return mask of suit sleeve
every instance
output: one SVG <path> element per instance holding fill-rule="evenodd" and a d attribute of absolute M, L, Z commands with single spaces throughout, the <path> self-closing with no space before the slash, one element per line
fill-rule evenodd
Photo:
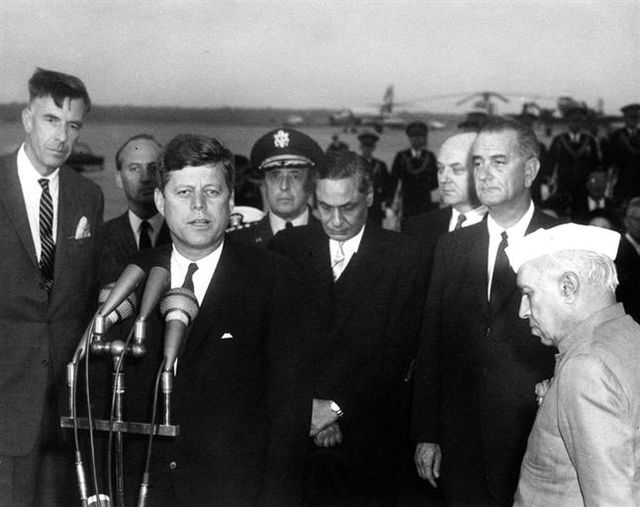
<path fill-rule="evenodd" d="M 440 349 L 441 331 L 440 322 L 444 292 L 446 284 L 446 265 L 447 257 L 444 236 L 437 243 L 434 259 L 419 337 L 419 348 L 414 373 L 414 387 L 411 430 L 411 439 L 416 442 L 427 442 L 438 443 L 440 438 Z"/>
<path fill-rule="evenodd" d="M 634 429 L 628 419 L 629 399 L 615 374 L 601 359 L 586 355 L 579 355 L 567 361 L 558 380 L 558 418 L 559 430 L 577 475 L 585 506 L 607 506 L 640 505 L 640 501 L 634 488 L 637 472 L 634 458 L 633 435 Z"/>
<path fill-rule="evenodd" d="M 311 414 L 311 390 L 305 375 L 306 367 L 304 343 L 307 337 L 304 309 L 296 306 L 302 299 L 300 284 L 289 261 L 281 259 L 276 270 L 269 311 L 270 316 L 266 339 L 266 347 L 269 442 L 265 475 L 260 504 L 265 506 L 280 505 L 297 505 L 301 492 L 301 472 L 305 455 Z"/>

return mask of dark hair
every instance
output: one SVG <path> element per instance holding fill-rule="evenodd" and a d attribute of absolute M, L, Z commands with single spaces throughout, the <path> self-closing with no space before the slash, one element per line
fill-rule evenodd
<path fill-rule="evenodd" d="M 35 72 L 30 79 L 28 83 L 29 93 L 29 102 L 33 101 L 35 98 L 51 96 L 56 106 L 62 107 L 63 103 L 66 98 L 73 99 L 82 99 L 85 104 L 87 114 L 91 108 L 91 102 L 87 91 L 83 82 L 75 76 L 45 69 L 37 68 Z"/>
<path fill-rule="evenodd" d="M 141 139 L 148 140 L 156 144 L 160 149 L 162 146 L 151 134 L 141 133 L 133 136 L 126 140 L 121 146 L 116 153 L 115 158 L 116 167 L 119 172 L 122 168 L 122 160 L 121 156 L 124 149 L 130 142 Z"/>
<path fill-rule="evenodd" d="M 344 150 L 340 151 L 332 151 L 326 154 L 326 165 L 314 168 L 314 180 L 325 179 L 330 179 L 334 180 L 353 177 L 355 176 L 357 181 L 358 189 L 361 193 L 367 193 L 372 186 L 372 169 L 368 162 L 361 156 L 349 150 Z"/>
<path fill-rule="evenodd" d="M 535 158 L 539 159 L 540 147 L 539 142 L 532 128 L 517 120 L 498 116 L 490 116 L 480 128 L 479 134 L 488 133 L 498 133 L 506 131 L 510 131 L 515 132 L 517 137 L 518 147 L 523 155 L 527 158 Z"/>
<path fill-rule="evenodd" d="M 172 139 L 166 146 L 159 165 L 157 186 L 163 191 L 168 180 L 170 172 L 180 170 L 188 166 L 197 166 L 221 165 L 224 171 L 225 181 L 230 192 L 234 190 L 234 156 L 224 145 L 214 138 L 193 134 L 180 134 Z"/>

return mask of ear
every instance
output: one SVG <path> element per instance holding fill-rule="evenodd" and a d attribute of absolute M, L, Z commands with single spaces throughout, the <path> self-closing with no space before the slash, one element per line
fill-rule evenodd
<path fill-rule="evenodd" d="M 235 202 L 235 195 L 234 191 L 231 191 L 229 199 L 229 213 L 232 213 L 234 208 Z"/>
<path fill-rule="evenodd" d="M 156 207 L 159 212 L 163 217 L 165 216 L 164 207 L 164 197 L 160 189 L 156 188 L 155 187 L 154 194 L 154 200 Z"/>
<path fill-rule="evenodd" d="M 524 180 L 526 188 L 530 188 L 533 182 L 539 171 L 540 167 L 540 162 L 538 158 L 532 157 L 525 164 L 525 176 Z"/>
<path fill-rule="evenodd" d="M 119 189 L 123 189 L 123 184 L 122 179 L 121 170 L 117 170 L 115 174 L 115 180 L 116 184 Z"/>
<path fill-rule="evenodd" d="M 579 293 L 580 287 L 580 280 L 576 273 L 570 271 L 562 274 L 560 284 L 562 295 L 567 302 L 568 303 L 573 303 L 576 299 Z"/>
<path fill-rule="evenodd" d="M 22 120 L 24 129 L 26 133 L 30 134 L 33 129 L 33 114 L 30 108 L 27 105 L 22 111 Z"/>
<path fill-rule="evenodd" d="M 367 207 L 371 207 L 373 203 L 374 196 L 373 185 L 371 185 L 371 186 L 367 192 L 366 199 L 366 201 Z"/>

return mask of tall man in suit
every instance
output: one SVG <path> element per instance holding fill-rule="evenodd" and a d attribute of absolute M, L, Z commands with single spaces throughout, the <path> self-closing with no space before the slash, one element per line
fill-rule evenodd
<path fill-rule="evenodd" d="M 442 234 L 478 223 L 483 219 L 487 211 L 486 207 L 480 204 L 474 188 L 473 175 L 473 169 L 471 163 L 471 147 L 477 135 L 476 133 L 464 133 L 454 135 L 446 140 L 441 147 L 437 158 L 438 176 L 438 185 L 442 203 L 447 206 L 408 219 L 402 231 L 417 239 L 423 251 L 428 274 L 430 271 L 434 250 L 438 239 Z"/>
<path fill-rule="evenodd" d="M 171 287 L 192 287 L 200 307 L 182 354 L 178 359 L 173 401 L 173 420 L 182 427 L 176 440 L 155 447 L 159 451 L 151 478 L 150 505 L 297 506 L 300 493 L 300 477 L 311 409 L 311 401 L 301 374 L 305 332 L 302 327 L 306 319 L 295 306 L 302 296 L 286 260 L 268 251 L 248 246 L 224 234 L 233 205 L 233 155 L 214 139 L 193 135 L 180 135 L 169 142 L 163 155 L 155 201 L 170 230 L 173 246 L 160 247 L 149 254 L 170 266 Z"/>
<path fill-rule="evenodd" d="M 509 267 L 504 250 L 509 241 L 539 228 L 551 225 L 554 220 L 535 209 L 530 196 L 530 187 L 538 171 L 538 140 L 531 129 L 513 120 L 496 117 L 487 121 L 480 131 L 471 149 L 475 186 L 479 199 L 488 209 L 487 219 L 475 225 L 441 236 L 437 246 L 421 332 L 421 344 L 415 371 L 412 430 L 412 439 L 417 442 L 416 457 L 418 474 L 435 485 L 440 478 L 448 505 L 511 505 L 517 482 L 517 472 L 536 410 L 532 387 L 553 372 L 553 352 L 529 338 L 529 329 L 517 316 L 519 303 L 514 274 Z"/>
<path fill-rule="evenodd" d="M 158 161 L 162 151 L 161 145 L 149 134 L 137 134 L 126 141 L 118 150 L 115 157 L 116 167 L 116 184 L 123 190 L 127 204 L 127 210 L 121 215 L 103 224 L 100 230 L 102 244 L 100 264 L 100 285 L 115 281 L 125 266 L 128 258 L 140 250 L 169 242 L 170 238 L 162 216 L 157 210 L 154 201 L 155 180 Z"/>
<path fill-rule="evenodd" d="M 358 139 L 360 143 L 360 155 L 371 165 L 373 178 L 373 190 L 374 192 L 373 203 L 369 210 L 369 219 L 378 224 L 382 224 L 387 212 L 386 210 L 392 207 L 394 197 L 396 180 L 392 176 L 389 171 L 385 162 L 373 156 L 379 137 L 373 130 L 365 130 L 358 135 Z"/>
<path fill-rule="evenodd" d="M 312 138 L 297 130 L 284 127 L 267 132 L 254 145 L 251 152 L 251 162 L 254 169 L 263 176 L 265 195 L 269 210 L 264 218 L 247 228 L 241 228 L 234 231 L 234 235 L 239 241 L 265 247 L 275 234 L 286 227 L 294 227 L 312 223 L 319 226 L 317 219 L 310 213 L 309 202 L 311 191 L 311 181 L 310 170 L 322 162 L 325 155 L 321 148 Z"/>
<path fill-rule="evenodd" d="M 77 77 L 38 68 L 29 81 L 29 102 L 22 114 L 26 140 L 16 153 L 0 160 L 3 182 L 0 186 L 0 247 L 4 260 L 0 265 L 0 348 L 2 357 L 0 371 L 0 502 L 9 505 L 71 505 L 76 497 L 72 449 L 63 443 L 58 417 L 68 413 L 64 366 L 71 358 L 95 304 L 97 263 L 96 229 L 102 223 L 103 195 L 98 186 L 63 165 L 77 140 L 91 103 L 83 83 Z"/>
<path fill-rule="evenodd" d="M 637 472 L 640 466 L 640 376 L 636 373 L 640 359 L 640 326 L 627 315 L 615 295 L 617 280 L 614 261 L 619 242 L 620 233 L 591 226 L 564 224 L 548 230 L 539 230 L 514 243 L 507 251 L 521 290 L 520 317 L 528 320 L 532 333 L 544 344 L 558 349 L 553 377 L 537 389 L 540 404 L 523 461 L 514 505 L 518 507 L 575 506 L 640 506 L 640 478 Z"/>
<path fill-rule="evenodd" d="M 315 168 L 316 197 L 322 228 L 307 226 L 283 231 L 274 238 L 271 248 L 294 260 L 299 269 L 312 311 L 314 369 L 310 374 L 313 382 L 313 411 L 309 434 L 313 437 L 306 484 L 306 500 L 309 505 L 395 505 L 395 472 L 398 447 L 398 428 L 404 376 L 414 348 L 422 303 L 423 282 L 417 246 L 412 239 L 383 229 L 366 219 L 373 200 L 371 168 L 359 155 L 344 151 L 328 155 L 327 167 Z"/>
<path fill-rule="evenodd" d="M 609 170 L 611 176 L 616 182 L 613 191 L 614 197 L 626 201 L 640 194 L 640 103 L 625 105 L 621 110 L 623 114 L 624 126 L 611 134 L 608 141 L 607 157 L 605 164 Z"/>

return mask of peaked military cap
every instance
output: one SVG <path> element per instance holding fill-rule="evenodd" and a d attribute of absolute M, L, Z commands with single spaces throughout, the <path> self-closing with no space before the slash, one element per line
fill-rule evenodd
<path fill-rule="evenodd" d="M 640 103 L 633 103 L 625 106 L 620 109 L 621 111 L 624 115 L 633 116 L 639 116 L 640 114 Z"/>
<path fill-rule="evenodd" d="M 368 129 L 363 131 L 357 136 L 358 140 L 366 144 L 369 143 L 369 144 L 373 144 L 379 140 L 379 136 L 373 131 Z"/>
<path fill-rule="evenodd" d="M 252 167 L 257 171 L 267 171 L 282 168 L 302 168 L 325 167 L 325 154 L 318 144 L 309 136 L 294 129 L 283 127 L 271 131 L 259 138 L 252 148 L 250 156 Z"/>
<path fill-rule="evenodd" d="M 420 121 L 416 121 L 409 124 L 405 129 L 406 135 L 410 137 L 415 136 L 425 136 L 428 132 L 428 126 L 424 122 Z"/>

